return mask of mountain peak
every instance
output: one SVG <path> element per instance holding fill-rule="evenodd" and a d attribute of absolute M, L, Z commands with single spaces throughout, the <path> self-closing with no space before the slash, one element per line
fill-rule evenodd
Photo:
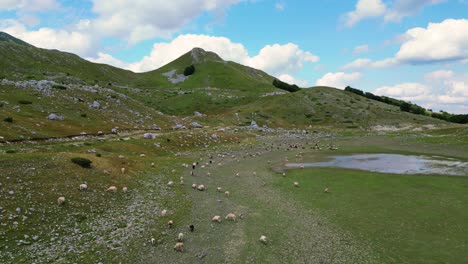
<path fill-rule="evenodd" d="M 193 62 L 194 64 L 199 63 L 205 61 L 223 61 L 223 59 L 216 54 L 216 53 L 208 51 L 206 51 L 203 49 L 198 47 L 194 47 L 189 53 L 193 60 Z"/>
<path fill-rule="evenodd" d="M 24 46 L 29 47 L 33 46 L 23 41 L 8 34 L 0 31 L 0 41 L 12 43 L 19 45 L 20 45 Z"/>

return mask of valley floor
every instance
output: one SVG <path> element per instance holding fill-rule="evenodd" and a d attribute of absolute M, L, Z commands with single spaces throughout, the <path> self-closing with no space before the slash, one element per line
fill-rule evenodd
<path fill-rule="evenodd" d="M 465 221 L 468 217 L 467 198 L 468 178 L 436 175 L 395 175 L 334 168 L 285 169 L 285 162 L 314 162 L 336 154 L 371 153 L 421 154 L 446 156 L 468 161 L 468 141 L 466 128 L 416 132 L 406 132 L 377 135 L 348 135 L 324 132 L 303 134 L 299 131 L 272 133 L 202 130 L 161 133 L 156 140 L 144 140 L 140 134 L 121 137 L 96 138 L 83 141 L 48 142 L 3 145 L 0 163 L 0 263 L 30 263 L 34 262 L 75 263 L 309 263 L 460 263 L 468 261 L 468 228 Z M 93 161 L 91 169 L 83 169 L 68 161 L 74 156 L 87 157 Z M 173 249 L 179 233 L 184 233 L 185 252 L 178 252 Z M 78 185 L 85 181 L 89 187 L 88 192 L 79 192 Z M 193 189 L 192 184 L 204 184 L 207 188 L 204 192 Z M 104 192 L 111 184 L 119 187 L 118 193 Z M 58 206 L 56 200 L 60 196 L 67 197 L 66 205 Z M 224 218 L 229 213 L 237 214 L 236 222 Z M 215 214 L 221 216 L 221 224 L 210 221 Z M 258 241 L 261 235 L 268 237 L 266 245 Z M 168 220 L 175 221 L 172 229 L 167 226 Z M 199 163 L 191 176 L 193 162 Z M 195 225 L 195 232 L 190 232 L 188 225 Z M 163 209 L 169 211 L 165 217 L 160 216 Z M 338 146 L 337 150 L 327 149 L 329 145 Z M 123 186 L 129 187 L 127 193 L 120 191 Z M 185 184 L 178 184 L 182 175 Z M 322 150 L 314 149 L 316 142 Z M 294 187 L 293 182 L 298 182 L 299 187 Z M 126 167 L 125 174 L 119 170 Z"/>

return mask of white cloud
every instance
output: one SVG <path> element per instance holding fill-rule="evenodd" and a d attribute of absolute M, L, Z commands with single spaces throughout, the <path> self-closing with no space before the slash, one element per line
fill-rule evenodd
<path fill-rule="evenodd" d="M 344 17 L 345 22 L 345 26 L 351 27 L 360 21 L 367 18 L 380 16 L 384 14 L 386 10 L 386 5 L 380 0 L 358 0 L 355 7 L 355 10 L 347 13 Z"/>
<path fill-rule="evenodd" d="M 453 60 L 462 60 L 468 58 L 468 19 L 448 19 L 438 23 L 431 23 L 425 28 L 412 28 L 405 33 L 407 39 L 401 46 L 395 57 L 400 61 L 413 64 L 420 63 L 426 63 Z"/>
<path fill-rule="evenodd" d="M 52 10 L 60 8 L 60 4 L 55 0 L 1 0 L 0 3 L 0 10 L 10 10 L 8 11 L 14 10 L 24 12 L 42 12 L 48 10 Z"/>
<path fill-rule="evenodd" d="M 0 20 L 0 30 L 12 35 L 37 47 L 51 49 L 58 49 L 58 50 L 71 52 L 83 56 L 89 55 L 94 52 L 93 43 L 92 39 L 90 36 L 78 31 L 70 31 L 59 29 L 43 28 L 37 29 L 39 30 L 28 31 L 24 25 L 14 20 Z"/>
<path fill-rule="evenodd" d="M 360 54 L 369 52 L 369 50 L 370 50 L 368 45 L 362 45 L 355 47 L 353 51 L 353 55 L 358 55 Z"/>
<path fill-rule="evenodd" d="M 129 68 L 129 64 L 118 59 L 110 55 L 105 53 L 99 52 L 97 58 L 95 58 L 89 57 L 85 59 L 96 63 L 106 64 L 114 66 L 120 68 L 125 69 Z"/>
<path fill-rule="evenodd" d="M 424 6 L 428 5 L 441 3 L 447 0 L 396 0 L 388 10 L 389 11 L 385 14 L 384 21 L 397 22 L 401 21 L 401 19 L 405 17 L 414 15 L 420 12 L 420 11 Z"/>
<path fill-rule="evenodd" d="M 170 42 L 155 43 L 150 55 L 144 57 L 141 61 L 130 64 L 128 68 L 133 71 L 138 72 L 153 70 L 162 66 L 174 60 L 195 47 L 199 47 L 205 50 L 215 52 L 225 60 L 231 60 L 249 66 L 263 70 L 270 74 L 277 76 L 284 74 L 292 74 L 303 68 L 306 63 L 319 61 L 318 57 L 307 51 L 301 50 L 298 46 L 293 43 L 268 45 L 261 49 L 258 55 L 250 57 L 246 48 L 240 43 L 233 43 L 229 38 L 204 35 L 185 34 L 179 36 Z"/>
<path fill-rule="evenodd" d="M 403 100 L 408 101 L 415 101 L 427 99 L 427 97 L 430 92 L 430 88 L 422 84 L 418 83 L 402 83 L 397 85 L 389 86 L 383 86 L 376 89 L 374 93 L 378 95 L 383 95 Z"/>
<path fill-rule="evenodd" d="M 386 68 L 396 66 L 400 63 L 396 59 L 392 58 L 389 58 L 377 61 L 374 61 L 370 59 L 364 58 L 359 58 L 361 59 L 357 59 L 352 62 L 347 64 L 342 67 L 343 70 L 349 70 L 370 69 L 377 69 Z"/>
<path fill-rule="evenodd" d="M 440 70 L 425 74 L 426 83 L 402 83 L 394 85 L 380 87 L 372 92 L 378 95 L 383 95 L 415 103 L 427 108 L 443 110 L 453 113 L 464 114 L 468 114 L 468 74 L 462 74 L 447 70 Z"/>
<path fill-rule="evenodd" d="M 277 75 L 284 72 L 288 73 L 292 73 L 297 71 L 303 68 L 304 63 L 311 62 L 316 62 L 320 59 L 318 57 L 309 52 L 301 50 L 296 44 L 288 43 L 284 45 L 276 44 L 272 45 L 268 45 L 261 49 L 258 55 L 253 57 L 248 60 L 247 65 L 256 68 L 264 70 L 271 74 Z"/>
<path fill-rule="evenodd" d="M 420 12 L 425 6 L 437 4 L 448 1 L 446 0 L 396 0 L 392 2 L 388 5 L 381 0 L 358 0 L 356 4 L 355 10 L 347 13 L 344 17 L 344 23 L 346 27 L 351 27 L 363 19 L 382 16 L 385 22 L 399 22 L 403 17 L 412 16 Z"/>
<path fill-rule="evenodd" d="M 454 72 L 450 70 L 439 70 L 431 72 L 425 74 L 425 79 L 430 80 L 447 79 L 448 79 L 454 76 Z"/>
<path fill-rule="evenodd" d="M 224 10 L 241 1 L 239 0 L 175 0 L 171 1 L 161 0 L 122 0 L 118 1 L 112 0 L 93 0 L 93 11 L 99 16 L 92 21 L 95 31 L 108 36 L 112 36 L 124 38 L 131 44 L 135 44 L 142 40 L 149 39 L 156 37 L 170 37 L 170 35 L 204 12 L 213 12 L 217 14 L 222 14 Z"/>
<path fill-rule="evenodd" d="M 463 64 L 468 62 L 468 26 L 468 19 L 448 19 L 438 23 L 429 23 L 427 28 L 413 28 L 407 31 L 400 39 L 402 42 L 399 50 L 394 57 L 376 61 L 365 58 L 359 58 L 343 66 L 342 69 L 347 70 L 372 69 L 385 68 L 395 66 L 402 64 L 426 64 L 450 61 L 457 61 Z"/>
<path fill-rule="evenodd" d="M 339 72 L 333 73 L 329 72 L 322 77 L 316 81 L 316 85 L 319 86 L 327 86 L 334 87 L 342 89 L 349 85 L 351 86 L 354 85 L 354 82 L 361 78 L 362 74 L 358 72 L 348 73 L 343 72 Z"/>
<path fill-rule="evenodd" d="M 302 88 L 309 87 L 309 83 L 307 80 L 303 80 L 297 79 L 294 77 L 288 74 L 280 74 L 282 75 L 278 76 L 278 79 L 289 84 L 295 84 Z"/>

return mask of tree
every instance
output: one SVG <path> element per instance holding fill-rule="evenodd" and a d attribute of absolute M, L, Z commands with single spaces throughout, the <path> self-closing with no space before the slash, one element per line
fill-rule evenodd
<path fill-rule="evenodd" d="M 189 76 L 193 74 L 194 74 L 195 70 L 195 69 L 194 65 L 191 65 L 189 66 L 184 69 L 184 76 Z"/>
<path fill-rule="evenodd" d="M 400 109 L 401 111 L 410 112 L 411 106 L 411 104 L 406 102 L 404 102 L 400 105 Z"/>

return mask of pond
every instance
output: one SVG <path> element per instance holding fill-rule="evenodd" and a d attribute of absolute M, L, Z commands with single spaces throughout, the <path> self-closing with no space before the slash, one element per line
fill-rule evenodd
<path fill-rule="evenodd" d="M 288 167 L 333 167 L 357 169 L 386 173 L 405 174 L 436 174 L 460 176 L 468 176 L 468 162 L 465 162 L 455 159 L 437 156 L 419 156 L 392 154 L 355 154 L 357 155 L 341 156 L 331 156 L 331 160 L 323 162 L 307 163 L 289 163 L 285 165 Z"/>

